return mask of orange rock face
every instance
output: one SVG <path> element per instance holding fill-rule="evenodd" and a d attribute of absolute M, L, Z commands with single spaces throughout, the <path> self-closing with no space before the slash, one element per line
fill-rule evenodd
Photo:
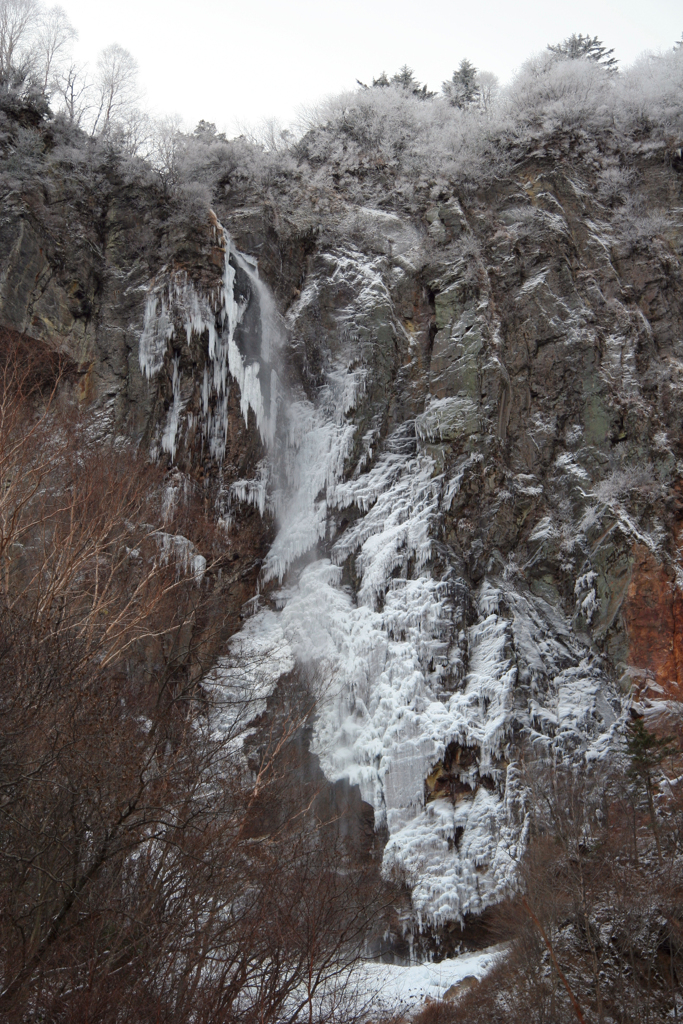
<path fill-rule="evenodd" d="M 644 545 L 635 545 L 633 553 L 635 558 L 631 580 L 622 611 L 629 642 L 629 664 L 634 672 L 638 689 L 642 692 L 647 689 L 649 697 L 683 700 L 683 599 L 671 576 Z"/>

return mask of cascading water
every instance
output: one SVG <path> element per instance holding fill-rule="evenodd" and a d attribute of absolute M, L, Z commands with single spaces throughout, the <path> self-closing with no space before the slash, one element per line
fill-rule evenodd
<path fill-rule="evenodd" d="M 285 394 L 276 371 L 283 333 L 272 297 L 249 260 L 236 251 L 220 227 L 225 256 L 223 284 L 217 297 L 201 296 L 185 275 L 171 274 L 149 292 L 139 360 L 148 377 L 159 371 L 179 315 L 188 334 L 208 332 L 208 362 L 202 385 L 203 436 L 212 456 L 220 462 L 226 447 L 229 379 L 238 383 L 243 418 L 252 410 L 269 455 L 256 478 L 233 485 L 233 498 L 274 510 L 279 528 L 262 570 L 263 586 L 277 579 L 279 587 L 248 621 L 212 674 L 212 684 L 233 691 L 258 684 L 262 699 L 296 663 L 315 665 L 321 683 L 312 745 L 329 780 L 348 779 L 374 808 L 376 825 L 388 828 L 383 870 L 400 875 L 410 884 L 417 921 L 433 927 L 478 911 L 502 895 L 523 846 L 526 822 L 523 800 L 507 745 L 521 713 L 513 704 L 519 651 L 552 667 L 554 683 L 543 704 L 531 709 L 524 725 L 541 744 L 561 735 L 578 736 L 598 757 L 610 734 L 595 724 L 592 712 L 602 698 L 598 675 L 556 623 L 554 633 L 560 640 L 541 639 L 548 627 L 538 609 L 512 589 L 482 582 L 476 595 L 476 615 L 456 626 L 460 580 L 432 575 L 434 529 L 440 513 L 452 503 L 463 475 L 441 475 L 427 443 L 440 424 L 440 403 L 391 430 L 378 451 L 372 435 L 364 439 L 363 454 L 351 470 L 349 461 L 359 429 L 353 415 L 369 381 L 360 355 L 362 338 L 330 364 L 313 401 L 302 392 Z M 386 288 L 373 260 L 339 254 L 332 273 L 349 276 L 355 295 L 348 316 L 387 301 Z M 477 752 L 457 769 L 458 799 L 425 799 L 425 780 L 451 749 Z M 159 444 L 173 457 L 183 421 L 182 381 L 177 359 L 173 368 L 173 400 Z M 258 335 L 240 347 L 236 335 L 253 295 L 260 306 Z M 298 315 L 316 299 L 314 287 L 303 294 L 290 315 L 289 330 L 296 334 Z M 343 509 L 353 509 L 356 519 L 336 537 L 335 522 Z M 238 270 L 249 280 L 250 296 L 240 296 L 235 286 Z M 356 587 L 343 586 L 343 567 L 353 561 Z M 603 699 L 603 723 L 615 720 Z"/>

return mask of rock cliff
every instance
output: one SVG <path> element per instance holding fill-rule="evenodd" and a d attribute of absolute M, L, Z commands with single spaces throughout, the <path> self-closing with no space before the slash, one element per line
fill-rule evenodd
<path fill-rule="evenodd" d="M 679 542 L 683 524 L 683 175 L 664 144 L 587 150 L 580 145 L 528 147 L 499 174 L 462 185 L 427 172 L 409 187 L 387 167 L 350 170 L 317 161 L 311 143 L 282 174 L 260 184 L 233 174 L 213 193 L 213 213 L 183 225 L 153 178 L 123 170 L 115 159 L 79 169 L 79 183 L 53 158 L 50 184 L 5 197 L 0 248 L 0 316 L 3 325 L 67 353 L 79 367 L 78 396 L 102 430 L 130 437 L 168 466 L 170 483 L 198 489 L 225 527 L 225 546 L 236 570 L 224 584 L 239 642 L 214 667 L 213 682 L 228 686 L 237 660 L 275 681 L 297 663 L 315 668 L 319 712 L 311 743 L 329 780 L 354 783 L 387 835 L 383 870 L 409 884 L 416 920 L 437 928 L 479 913 L 503 892 L 525 837 L 525 807 L 516 767 L 523 749 L 562 756 L 606 757 L 630 701 L 647 713 L 658 701 L 683 699 L 683 578 Z"/>

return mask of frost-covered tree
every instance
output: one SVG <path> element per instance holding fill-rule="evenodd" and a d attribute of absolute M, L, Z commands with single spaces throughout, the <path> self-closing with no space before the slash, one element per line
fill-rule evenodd
<path fill-rule="evenodd" d="M 77 36 L 77 32 L 71 24 L 63 8 L 59 6 L 55 6 L 44 11 L 41 15 L 37 31 L 36 46 L 40 63 L 41 82 L 43 89 L 47 92 L 51 85 L 53 76 L 59 72 L 59 66 L 68 56 L 70 45 Z"/>
<path fill-rule="evenodd" d="M 107 134 L 115 123 L 120 122 L 135 105 L 138 93 L 137 84 L 138 64 L 130 52 L 115 42 L 106 47 L 98 57 L 95 87 L 97 96 L 97 111 L 91 133 L 103 135 Z"/>
<path fill-rule="evenodd" d="M 480 87 L 478 81 L 478 72 L 476 67 L 467 59 L 463 57 L 457 70 L 454 71 L 450 80 L 442 84 L 442 89 L 445 96 L 453 106 L 463 109 L 477 102 L 480 96 Z"/>
<path fill-rule="evenodd" d="M 72 61 L 62 67 L 53 75 L 52 80 L 53 99 L 71 124 L 80 127 L 86 118 L 92 107 L 92 86 L 85 66 Z"/>
<path fill-rule="evenodd" d="M 493 72 L 487 71 L 482 71 L 478 73 L 477 84 L 479 91 L 479 103 L 482 110 L 487 113 L 491 111 L 499 90 L 499 79 Z"/>
<path fill-rule="evenodd" d="M 674 51 L 679 53 L 683 53 L 683 32 L 680 39 L 674 43 Z"/>
<path fill-rule="evenodd" d="M 410 92 L 420 88 L 420 84 L 415 77 L 412 69 L 405 63 L 392 77 L 392 83 Z"/>
<path fill-rule="evenodd" d="M 183 122 L 180 115 L 175 114 L 156 120 L 153 125 L 151 152 L 152 162 L 164 181 L 172 187 L 178 179 L 178 164 L 181 144 L 183 137 Z"/>
<path fill-rule="evenodd" d="M 428 92 L 426 84 L 422 84 L 415 78 L 413 70 L 405 63 L 392 77 L 390 83 L 421 99 L 429 98 L 435 95 L 433 92 Z M 378 81 L 377 84 L 383 84 Z"/>
<path fill-rule="evenodd" d="M 579 34 L 573 34 L 558 44 L 548 44 L 548 50 L 561 59 L 586 59 L 594 62 L 613 73 L 617 71 L 618 60 L 612 56 L 615 50 L 606 48 L 597 36 L 592 37 Z"/>
<path fill-rule="evenodd" d="M 390 79 L 386 72 L 382 71 L 380 75 L 372 80 L 372 88 L 387 88 L 392 86 L 401 90 L 407 94 L 413 95 L 420 99 L 427 99 L 436 96 L 434 92 L 429 91 L 426 84 L 422 84 L 416 79 L 413 70 L 405 63 Z M 357 79 L 357 83 L 364 91 L 369 88 L 367 84 Z"/>
<path fill-rule="evenodd" d="M 225 133 L 219 133 L 215 124 L 201 119 L 198 123 L 193 132 L 194 137 L 205 140 L 215 140 L 226 141 Z"/>
<path fill-rule="evenodd" d="M 31 47 L 41 13 L 41 7 L 38 0 L 0 0 L 0 76 L 6 81 L 18 72 L 28 74 L 34 61 L 34 55 L 31 51 Z"/>
<path fill-rule="evenodd" d="M 47 9 L 37 0 L 0 0 L 0 73 L 5 81 L 18 77 L 28 78 L 46 94 L 50 91 L 51 79 L 56 72 L 60 63 L 68 59 L 69 45 L 77 35 L 62 7 L 56 6 Z"/>

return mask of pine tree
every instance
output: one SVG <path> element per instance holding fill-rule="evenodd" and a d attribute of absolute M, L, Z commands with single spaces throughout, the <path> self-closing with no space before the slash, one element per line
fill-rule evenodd
<path fill-rule="evenodd" d="M 201 119 L 192 133 L 195 137 L 205 142 L 218 141 L 226 141 L 226 137 L 225 133 L 219 133 L 214 123 L 208 122 L 203 119 Z"/>
<path fill-rule="evenodd" d="M 463 57 L 457 70 L 453 72 L 451 80 L 443 83 L 442 87 L 444 94 L 453 106 L 463 109 L 478 101 L 480 93 L 477 76 L 479 70 L 468 60 Z"/>
<path fill-rule="evenodd" d="M 585 59 L 593 61 L 611 73 L 616 73 L 618 62 L 612 55 L 615 50 L 606 48 L 598 37 L 593 37 L 573 34 L 562 42 L 554 45 L 548 44 L 547 49 L 561 59 Z"/>
<path fill-rule="evenodd" d="M 426 84 L 422 84 L 415 78 L 413 70 L 407 65 L 403 65 L 390 79 L 384 70 L 380 75 L 372 80 L 372 88 L 385 88 L 393 85 L 421 99 L 432 98 L 436 93 L 428 91 Z M 368 85 L 360 80 L 356 79 L 358 85 L 364 90 L 369 89 Z"/>
<path fill-rule="evenodd" d="M 392 84 L 421 99 L 432 98 L 435 94 L 427 90 L 427 84 L 421 84 L 415 77 L 413 71 L 406 63 L 392 76 L 391 82 L 379 80 L 373 80 L 373 85 L 379 85 Z M 384 72 L 381 78 L 386 79 Z"/>
<path fill-rule="evenodd" d="M 397 73 L 392 76 L 392 83 L 401 87 L 411 92 L 420 87 L 420 83 L 415 79 L 413 71 L 407 64 L 404 64 Z"/>
<path fill-rule="evenodd" d="M 683 34 L 682 32 L 681 39 L 675 42 L 673 47 L 674 51 L 679 53 L 683 53 Z"/>

